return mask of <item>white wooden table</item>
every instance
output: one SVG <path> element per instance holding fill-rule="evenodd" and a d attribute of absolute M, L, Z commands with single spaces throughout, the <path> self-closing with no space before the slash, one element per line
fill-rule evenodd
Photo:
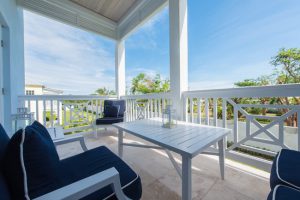
<path fill-rule="evenodd" d="M 182 199 L 187 200 L 192 200 L 192 182 L 191 178 L 192 164 L 191 165 L 192 158 L 201 153 L 207 153 L 217 155 L 219 155 L 220 170 L 222 179 L 224 179 L 225 146 L 224 145 L 225 137 L 232 131 L 229 129 L 201 125 L 183 122 L 178 122 L 178 125 L 174 128 L 170 129 L 162 127 L 162 123 L 160 119 L 154 118 L 156 119 L 147 119 L 130 122 L 125 122 L 113 124 L 119 130 L 118 139 L 118 153 L 121 158 L 123 155 L 123 146 L 130 146 L 148 148 L 164 149 L 167 153 L 175 168 L 182 179 Z M 152 146 L 128 143 L 123 143 L 123 133 L 124 131 L 154 144 L 158 146 Z M 170 152 L 171 151 L 180 154 L 182 157 L 182 168 L 180 168 Z M 217 142 L 219 151 L 217 152 L 205 152 L 206 149 Z"/>

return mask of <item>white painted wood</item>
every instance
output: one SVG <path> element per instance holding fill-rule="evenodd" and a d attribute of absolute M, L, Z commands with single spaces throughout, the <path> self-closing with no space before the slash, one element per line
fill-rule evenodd
<path fill-rule="evenodd" d="M 217 102 L 217 100 L 219 99 L 215 98 L 213 100 L 213 112 L 214 122 L 214 126 L 218 126 L 217 121 L 218 123 L 218 118 L 216 117 L 218 117 Z"/>
<path fill-rule="evenodd" d="M 46 100 L 43 100 L 43 124 L 46 128 Z"/>
<path fill-rule="evenodd" d="M 60 139 L 53 139 L 53 142 L 55 145 L 56 146 L 62 145 L 74 142 L 79 142 L 83 151 L 87 151 L 88 150 L 85 143 L 84 138 L 84 137 L 80 135 L 76 135 L 78 136 L 67 137 Z"/>
<path fill-rule="evenodd" d="M 196 97 L 217 98 L 231 98 L 236 97 L 234 98 L 245 97 L 258 97 L 256 98 L 263 97 L 283 97 L 300 96 L 300 85 L 298 84 L 289 84 L 287 85 L 279 85 L 269 86 L 249 87 L 235 88 L 219 89 L 205 90 L 201 90 L 187 91 L 183 92 L 183 96 L 186 97 L 191 97 L 198 98 Z"/>
<path fill-rule="evenodd" d="M 182 191 L 182 199 L 185 200 L 191 200 L 192 198 L 192 170 L 191 165 L 192 167 L 191 161 L 192 163 L 191 158 L 190 158 L 186 156 L 182 156 Z"/>
<path fill-rule="evenodd" d="M 115 76 L 116 84 L 116 88 L 117 96 L 120 100 L 120 97 L 125 95 L 126 88 L 125 73 L 125 43 L 122 39 L 122 41 L 118 41 L 116 42 L 115 51 L 115 70 L 116 74 Z"/>
<path fill-rule="evenodd" d="M 162 122 L 161 118 L 154 118 L 150 119 L 139 120 L 132 122 L 127 122 L 113 124 L 113 126 L 119 129 L 146 140 L 155 144 L 162 147 L 183 155 L 187 155 L 192 157 L 196 156 L 199 152 L 204 150 L 208 145 L 218 141 L 219 139 L 224 137 L 231 132 L 231 130 L 217 127 L 213 127 L 179 121 L 177 127 L 170 129 L 162 127 Z"/>
<path fill-rule="evenodd" d="M 221 176 L 222 180 L 224 180 L 225 174 L 225 151 L 224 144 L 225 146 L 224 142 L 225 142 L 224 138 L 218 141 L 219 157 L 220 168 Z"/>
<path fill-rule="evenodd" d="M 191 199 L 192 191 L 192 183 L 191 179 L 192 171 L 191 164 L 192 160 L 191 159 L 218 141 L 222 141 L 219 145 L 220 150 L 219 153 L 221 177 L 224 178 L 224 160 L 225 152 L 223 143 L 224 141 L 224 137 L 231 132 L 229 129 L 220 128 L 216 127 L 204 126 L 198 124 L 188 123 L 180 121 L 176 127 L 172 129 L 162 128 L 161 118 L 155 118 L 151 119 L 147 119 L 131 122 L 125 122 L 114 124 L 112 125 L 119 129 L 119 156 L 123 155 L 123 131 L 124 131 L 147 141 L 155 144 L 162 148 L 166 149 L 171 161 L 175 168 L 182 177 L 182 199 Z M 182 156 L 182 172 L 180 173 L 180 169 L 172 156 L 168 152 L 169 150 L 178 153 Z M 124 144 L 127 146 L 132 146 L 145 148 L 152 148 L 148 146 L 132 145 Z M 157 146 L 153 147 L 157 149 Z"/>
<path fill-rule="evenodd" d="M 190 122 L 193 123 L 194 121 L 194 110 L 193 112 L 194 103 L 193 98 L 190 98 Z"/>
<path fill-rule="evenodd" d="M 222 126 L 223 128 L 227 128 L 227 103 L 226 99 L 223 99 L 222 102 Z"/>
<path fill-rule="evenodd" d="M 167 150 L 165 150 L 175 169 L 180 177 L 181 179 L 182 177 L 182 169 L 181 169 L 176 161 L 173 156 L 171 152 L 170 151 L 166 149 Z"/>
<path fill-rule="evenodd" d="M 119 40 L 127 38 L 128 36 L 140 27 L 148 20 L 160 11 L 167 6 L 168 1 L 166 0 L 139 0 L 133 5 L 123 17 L 119 20 L 117 32 L 118 38 Z"/>
<path fill-rule="evenodd" d="M 45 16 L 76 27 L 107 37 L 110 39 L 117 40 L 117 23 L 104 17 L 81 6 L 75 4 L 70 1 L 52 0 L 18 0 L 18 4 L 24 8 L 31 11 L 38 13 Z"/>
<path fill-rule="evenodd" d="M 80 199 L 87 196 L 100 189 L 106 186 L 111 185 L 112 185 L 118 199 L 121 200 L 129 200 L 129 199 L 123 192 L 121 187 L 119 174 L 117 170 L 114 168 L 110 168 L 106 170 L 86 178 L 78 181 L 66 186 L 46 194 L 33 200 L 49 200 L 51 199 L 70 200 Z"/>
<path fill-rule="evenodd" d="M 120 129 L 119 127 L 118 132 L 118 154 L 121 159 L 123 156 L 123 136 L 124 132 L 123 134 L 123 129 Z"/>
<path fill-rule="evenodd" d="M 205 98 L 205 117 L 206 125 L 210 125 L 210 119 L 209 104 L 209 99 Z"/>
<path fill-rule="evenodd" d="M 233 107 L 234 117 L 234 126 L 233 130 L 234 138 L 234 143 L 237 143 L 238 141 L 238 110 L 237 106 L 235 106 Z"/>
<path fill-rule="evenodd" d="M 202 124 L 202 112 L 201 111 L 202 107 L 202 103 L 200 98 L 197 98 L 197 114 L 198 118 L 197 116 L 198 120 L 198 124 Z"/>
<path fill-rule="evenodd" d="M 71 1 L 80 5 L 107 18 L 116 22 L 118 22 L 131 7 L 138 0 L 121 0 L 123 1 L 115 0 L 88 0 L 90 1 L 82 0 L 71 0 Z"/>
<path fill-rule="evenodd" d="M 170 85 L 172 96 L 173 107 L 177 110 L 178 119 L 183 120 L 184 112 L 182 94 L 183 92 L 188 90 L 188 27 L 188 20 L 187 16 L 188 11 L 187 6 L 187 0 L 169 0 L 169 18 L 170 38 Z"/>

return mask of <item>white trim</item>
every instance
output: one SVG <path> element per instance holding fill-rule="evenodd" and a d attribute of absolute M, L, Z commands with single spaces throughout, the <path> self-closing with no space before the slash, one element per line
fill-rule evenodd
<path fill-rule="evenodd" d="M 300 192 L 299 190 L 297 190 L 294 188 L 284 185 L 276 185 L 276 186 L 273 191 L 272 200 L 276 200 L 276 193 L 279 187 L 284 187 L 294 190 L 298 192 Z"/>
<path fill-rule="evenodd" d="M 24 161 L 23 148 L 24 143 L 25 139 L 25 127 L 22 132 L 22 139 L 20 145 L 20 157 L 21 165 L 23 173 L 24 178 L 23 182 L 24 180 L 24 193 L 26 194 L 24 194 L 26 199 L 29 200 L 30 200 L 28 193 L 27 177 L 25 165 Z"/>
<path fill-rule="evenodd" d="M 139 178 L 139 175 L 138 174 L 134 172 L 136 174 L 136 178 L 133 179 L 133 180 L 122 187 L 121 186 L 122 190 L 129 186 L 130 185 Z M 105 200 L 111 197 L 116 193 L 114 191 L 113 193 L 103 199 L 104 200 Z"/>
<path fill-rule="evenodd" d="M 280 177 L 279 170 L 279 159 L 282 151 L 280 151 L 277 158 L 276 163 L 276 171 L 278 179 L 283 182 L 289 185 L 298 189 L 300 189 L 300 187 L 293 184 L 287 181 L 286 181 Z"/>

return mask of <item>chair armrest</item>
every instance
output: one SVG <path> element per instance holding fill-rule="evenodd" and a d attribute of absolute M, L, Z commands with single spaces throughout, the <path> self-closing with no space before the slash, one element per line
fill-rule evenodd
<path fill-rule="evenodd" d="M 85 144 L 84 137 L 80 135 L 76 136 L 68 137 L 61 139 L 53 140 L 53 141 L 55 145 L 56 146 L 65 144 L 73 142 L 79 142 L 83 150 L 86 151 L 88 150 Z"/>
<path fill-rule="evenodd" d="M 116 195 L 119 200 L 130 200 L 123 192 L 121 186 L 118 172 L 115 168 L 111 168 L 106 170 L 86 178 L 66 186 L 46 194 L 33 200 L 47 200 L 51 199 L 60 200 L 75 200 L 80 199 L 87 196 L 88 195 L 106 186 L 111 185 Z"/>

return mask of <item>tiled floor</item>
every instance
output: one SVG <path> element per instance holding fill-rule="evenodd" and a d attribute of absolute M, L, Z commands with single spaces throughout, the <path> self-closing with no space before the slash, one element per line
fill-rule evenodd
<path fill-rule="evenodd" d="M 220 178 L 219 166 L 217 157 L 204 155 L 200 155 L 192 160 L 193 168 L 192 177 L 193 195 L 193 199 L 198 200 L 259 200 L 266 199 L 269 189 L 268 178 L 269 174 L 251 167 L 247 166 L 226 159 L 225 178 L 224 182 Z M 124 147 L 124 159 L 136 172 L 140 174 L 143 186 L 143 195 L 142 199 L 147 200 L 173 200 L 180 199 L 181 191 L 181 181 L 176 171 L 164 151 L 129 147 Z M 117 136 L 114 130 L 105 131 L 99 132 L 97 139 L 92 135 L 85 135 L 85 140 L 88 148 L 90 149 L 101 145 L 105 145 L 116 153 L 117 151 Z M 73 155 L 82 152 L 79 144 L 75 143 L 59 146 L 58 151 L 62 159 Z M 136 141 L 144 143 L 146 142 L 126 134 L 125 138 L 125 142 L 129 142 Z M 179 155 L 174 154 L 180 164 Z"/>

